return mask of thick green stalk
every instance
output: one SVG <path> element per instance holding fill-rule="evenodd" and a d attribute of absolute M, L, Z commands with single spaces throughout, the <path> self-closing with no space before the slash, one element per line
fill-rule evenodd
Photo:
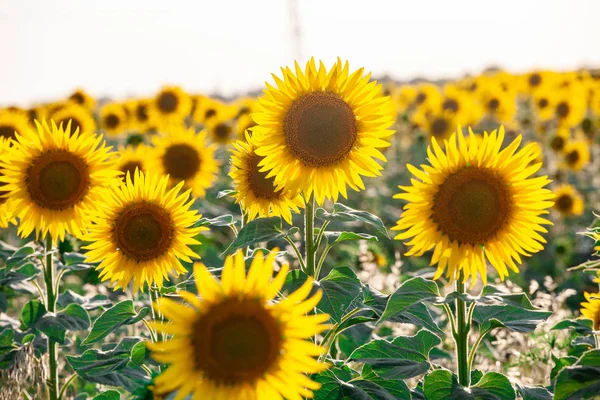
<path fill-rule="evenodd" d="M 468 360 L 468 344 L 471 322 L 467 317 L 466 305 L 464 301 L 461 297 L 458 297 L 456 301 L 456 334 L 454 338 L 456 345 L 457 361 L 458 369 L 459 383 L 465 387 L 470 387 L 470 370 Z M 462 281 L 462 275 L 456 281 L 456 291 L 461 295 L 465 293 L 465 287 Z"/>
<path fill-rule="evenodd" d="M 163 316 L 155 309 L 154 305 L 157 304 L 158 300 L 160 296 L 159 290 L 155 284 L 149 287 L 149 294 L 152 302 L 151 307 L 153 320 L 157 322 L 163 322 Z M 163 341 L 164 339 L 162 332 L 156 332 L 156 341 Z"/>
<path fill-rule="evenodd" d="M 306 271 L 305 271 L 308 276 L 314 277 L 315 273 L 315 255 L 316 251 L 314 237 L 314 210 L 315 204 L 314 195 L 311 195 L 310 199 L 306 202 L 305 211 L 305 250 L 306 254 L 305 259 Z"/>
<path fill-rule="evenodd" d="M 57 294 L 55 291 L 54 278 L 54 267 L 52 254 L 53 244 L 52 239 L 50 234 L 47 234 L 46 239 L 45 272 L 44 270 L 46 289 L 46 298 L 47 302 L 46 307 L 48 312 L 54 313 L 56 308 L 56 300 Z M 56 342 L 48 337 L 47 344 L 48 344 L 49 364 L 49 370 L 50 374 L 47 380 L 48 395 L 50 400 L 57 400 L 59 392 L 58 370 L 57 359 L 58 347 Z M 58 285 L 55 286 L 58 290 Z"/>

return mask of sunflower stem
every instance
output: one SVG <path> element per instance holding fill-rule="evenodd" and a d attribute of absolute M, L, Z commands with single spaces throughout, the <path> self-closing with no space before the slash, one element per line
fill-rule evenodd
<path fill-rule="evenodd" d="M 314 231 L 314 209 L 315 203 L 314 194 L 311 195 L 305 206 L 305 248 L 306 254 L 305 258 L 306 270 L 306 274 L 311 277 L 314 277 L 315 273 L 315 256 L 316 248 L 315 250 Z"/>
<path fill-rule="evenodd" d="M 468 357 L 468 344 L 471 322 L 467 317 L 466 305 L 461 295 L 456 299 L 456 336 L 454 337 L 456 345 L 457 361 L 458 369 L 459 383 L 465 387 L 470 387 L 470 371 Z M 460 295 L 465 294 L 465 286 L 463 280 L 462 273 L 456 281 L 456 290 Z"/>
<path fill-rule="evenodd" d="M 47 233 L 46 240 L 45 269 L 44 273 L 46 289 L 46 307 L 49 312 L 54 313 L 56 308 L 56 298 L 59 286 L 54 284 L 54 269 L 52 249 L 53 249 L 53 243 L 51 235 Z M 48 345 L 49 363 L 49 377 L 46 382 L 47 384 L 48 396 L 50 400 L 58 400 L 59 393 L 58 370 L 58 361 L 57 363 L 58 349 L 57 342 L 48 337 L 47 341 Z"/>
<path fill-rule="evenodd" d="M 153 306 L 157 304 L 160 297 L 160 293 L 155 283 L 149 287 L 149 293 L 151 300 L 151 307 L 153 320 L 159 322 L 163 322 L 163 317 L 159 311 Z M 164 340 L 162 332 L 156 331 L 156 341 L 161 342 Z"/>

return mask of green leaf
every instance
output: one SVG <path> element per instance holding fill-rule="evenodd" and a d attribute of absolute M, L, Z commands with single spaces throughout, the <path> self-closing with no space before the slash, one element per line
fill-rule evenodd
<path fill-rule="evenodd" d="M 14 341 L 14 330 L 10 328 L 7 328 L 0 332 L 0 354 L 2 353 L 2 349 L 5 348 L 12 347 L 12 345 Z"/>
<path fill-rule="evenodd" d="M 561 321 L 551 328 L 551 330 L 555 330 L 574 329 L 578 334 L 583 335 L 588 335 L 592 334 L 593 330 L 593 321 L 589 319 L 577 319 L 573 320 L 565 320 Z"/>
<path fill-rule="evenodd" d="M 473 320 L 479 324 L 481 331 L 497 327 L 504 327 L 519 332 L 529 332 L 534 331 L 538 324 L 544 321 L 553 314 L 552 313 L 535 309 L 531 310 L 511 305 L 478 305 L 475 306 L 473 314 Z"/>
<path fill-rule="evenodd" d="M 92 400 L 120 400 L 121 396 L 121 395 L 118 391 L 114 390 L 111 389 L 103 392 L 95 396 L 94 396 Z"/>
<path fill-rule="evenodd" d="M 600 349 L 595 349 L 584 353 L 575 365 L 569 366 L 562 369 L 558 374 L 555 385 L 555 400 L 568 400 L 592 398 L 600 393 Z"/>
<path fill-rule="evenodd" d="M 468 389 L 459 384 L 458 379 L 452 372 L 444 369 L 438 369 L 425 376 L 424 381 L 424 393 L 427 400 L 514 400 L 516 396 L 511 384 L 507 377 L 499 373 L 493 372 L 489 372 L 483 375 L 479 381 Z"/>
<path fill-rule="evenodd" d="M 105 295 L 96 295 L 92 297 L 82 296 L 70 290 L 67 290 L 59 295 L 58 304 L 64 307 L 68 305 L 73 303 L 78 304 L 88 311 L 97 309 L 101 307 L 105 307 L 111 305 L 111 301 L 107 299 Z"/>
<path fill-rule="evenodd" d="M 40 256 L 42 253 L 35 251 L 34 245 L 33 241 L 16 250 L 7 260 L 6 258 L 5 267 L 6 271 L 8 272 L 17 267 L 23 265 L 29 261 L 32 257 Z"/>
<path fill-rule="evenodd" d="M 122 326 L 134 324 L 140 321 L 147 316 L 150 311 L 149 307 L 144 307 L 138 312 L 135 311 L 132 300 L 124 300 L 104 312 L 94 323 L 91 332 L 82 343 L 84 345 L 96 342 L 107 336 L 116 329 Z"/>
<path fill-rule="evenodd" d="M 131 361 L 134 365 L 141 366 L 146 360 L 149 353 L 144 342 L 142 340 L 133 346 L 131 353 Z"/>
<path fill-rule="evenodd" d="M 542 387 L 534 387 L 524 386 L 517 384 L 517 390 L 519 394 L 523 400 L 552 400 L 553 396 L 551 392 L 549 392 L 546 388 Z"/>
<path fill-rule="evenodd" d="M 350 355 L 349 360 L 360 362 L 370 365 L 375 373 L 385 379 L 407 379 L 425 373 L 430 369 L 429 354 L 430 350 L 441 343 L 440 338 L 434 334 L 422 328 L 415 336 L 405 337 L 397 337 L 391 342 L 384 340 L 374 340 L 358 348 Z"/>
<path fill-rule="evenodd" d="M 331 270 L 328 275 L 319 282 L 315 281 L 315 286 L 320 287 L 323 291 L 323 296 L 316 308 L 330 315 L 332 320 L 339 324 L 342 317 L 347 313 L 361 293 L 362 284 L 354 272 L 349 267 L 339 267 Z"/>
<path fill-rule="evenodd" d="M 363 222 L 375 228 L 376 232 L 386 237 L 389 237 L 385 226 L 380 218 L 366 211 L 355 210 L 340 203 L 335 203 L 333 207 L 333 211 L 331 214 L 322 208 L 317 209 L 315 215 L 319 219 L 328 221 L 349 222 Z"/>
<path fill-rule="evenodd" d="M 86 270 L 91 268 L 95 265 L 86 262 L 86 256 L 82 254 L 75 252 L 67 252 L 63 254 L 64 263 L 59 263 L 59 266 L 61 266 L 72 271 L 77 271 Z"/>
<path fill-rule="evenodd" d="M 14 284 L 18 284 L 23 281 L 29 281 L 35 279 L 40 270 L 38 263 L 27 262 L 15 269 L 9 271 L 4 268 L 0 268 L 0 287 L 5 286 L 10 286 Z"/>
<path fill-rule="evenodd" d="M 558 358 L 552 355 L 552 359 L 555 364 L 551 371 L 550 377 L 551 381 L 555 381 L 558 374 L 564 367 L 570 366 L 576 363 L 578 359 L 577 357 L 571 356 L 562 357 Z"/>
<path fill-rule="evenodd" d="M 355 240 L 359 240 L 376 241 L 379 239 L 375 236 L 364 233 L 344 232 L 340 232 L 336 231 L 332 232 L 327 231 L 323 234 L 326 238 L 328 244 L 331 245 L 344 241 Z"/>
<path fill-rule="evenodd" d="M 312 377 L 312 379 L 321 384 L 321 388 L 315 392 L 314 400 L 344 400 L 348 399 L 371 400 L 403 400 L 410 399 L 410 391 L 403 381 L 392 381 L 383 379 L 374 374 L 366 378 L 362 378 L 346 381 L 341 378 L 344 376 L 336 375 L 337 369 L 330 369 Z"/>
<path fill-rule="evenodd" d="M 37 300 L 32 300 L 27 303 L 24 306 L 21 313 L 21 320 L 24 329 L 32 327 L 37 323 L 46 312 L 45 306 L 41 302 Z"/>
<path fill-rule="evenodd" d="M 88 381 L 113 386 L 120 386 L 131 392 L 137 388 L 145 385 L 149 382 L 149 378 L 143 369 L 129 365 L 132 351 L 135 345 L 140 342 L 141 338 L 137 337 L 126 337 L 119 342 L 113 349 L 106 351 L 102 351 L 95 349 L 89 349 L 79 356 L 66 356 L 67 360 L 71 366 L 80 376 Z"/>
<path fill-rule="evenodd" d="M 222 190 L 217 193 L 216 198 L 219 199 L 225 197 L 229 195 L 234 195 L 238 192 L 234 190 Z"/>
<path fill-rule="evenodd" d="M 86 310 L 81 306 L 77 304 L 69 304 L 68 306 L 54 315 L 50 314 L 44 315 L 35 326 L 49 337 L 63 344 L 66 331 L 74 331 L 87 330 L 90 325 L 90 319 Z"/>
<path fill-rule="evenodd" d="M 210 219 L 206 218 L 202 218 L 198 223 L 197 225 L 201 226 L 210 225 L 214 226 L 223 227 L 234 225 L 235 223 L 233 216 L 230 214 L 225 214 L 227 215 L 223 215 Z"/>
<path fill-rule="evenodd" d="M 239 232 L 236 238 L 230 245 L 221 255 L 222 256 L 232 253 L 238 249 L 247 247 L 260 242 L 266 242 L 288 236 L 288 234 L 282 230 L 282 222 L 280 217 L 271 217 L 267 218 L 258 218 L 246 224 Z"/>
<path fill-rule="evenodd" d="M 380 319 L 380 322 L 391 318 L 397 314 L 403 312 L 417 303 L 430 302 L 435 302 L 439 297 L 439 291 L 437 285 L 434 281 L 428 280 L 421 277 L 414 277 L 404 282 L 389 298 L 385 309 Z"/>

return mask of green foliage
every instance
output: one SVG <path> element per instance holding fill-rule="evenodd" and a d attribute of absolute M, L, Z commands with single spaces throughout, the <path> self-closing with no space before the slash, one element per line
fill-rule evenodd
<path fill-rule="evenodd" d="M 288 231 L 284 232 L 282 226 L 282 220 L 278 217 L 271 217 L 267 218 L 258 218 L 246 224 L 239 232 L 236 238 L 222 254 L 222 256 L 235 252 L 235 250 L 248 247 L 257 243 L 270 241 L 283 238 L 292 235 L 299 230 L 297 228 L 293 228 Z"/>
<path fill-rule="evenodd" d="M 124 300 L 104 312 L 94 323 L 91 331 L 82 344 L 90 344 L 99 341 L 107 336 L 116 329 L 122 326 L 133 324 L 139 322 L 149 314 L 150 310 L 147 306 L 136 312 L 132 300 Z"/>
<path fill-rule="evenodd" d="M 427 400 L 514 400 L 516 397 L 515 392 L 511 385 L 509 380 L 502 374 L 494 372 L 489 372 L 483 375 L 479 381 L 468 389 L 459 384 L 457 376 L 445 369 L 440 369 L 432 372 L 425 376 L 424 381 L 424 393 Z"/>
<path fill-rule="evenodd" d="M 587 352 L 574 364 L 561 369 L 556 379 L 554 398 L 556 400 L 587 399 L 597 396 L 600 391 L 600 349 L 595 349 Z"/>
<path fill-rule="evenodd" d="M 384 237 L 388 237 L 387 230 L 381 219 L 377 216 L 366 211 L 355 210 L 341 203 L 334 203 L 333 210 L 331 213 L 322 208 L 317 209 L 315 214 L 316 218 L 326 221 L 337 222 L 360 222 L 373 227 L 378 234 Z"/>

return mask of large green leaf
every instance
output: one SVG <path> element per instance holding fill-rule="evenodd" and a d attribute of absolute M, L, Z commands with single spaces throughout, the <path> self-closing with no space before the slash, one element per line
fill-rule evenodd
<path fill-rule="evenodd" d="M 385 226 L 380 218 L 368 212 L 353 209 L 341 203 L 335 203 L 333 207 L 333 212 L 329 213 L 325 209 L 321 208 L 317 209 L 315 216 L 321 220 L 345 222 L 361 222 L 369 225 L 375 228 L 376 232 L 385 237 L 389 237 Z"/>
<path fill-rule="evenodd" d="M 121 395 L 118 391 L 114 390 L 107 390 L 95 396 L 94 396 L 92 400 L 120 400 L 121 396 Z"/>
<path fill-rule="evenodd" d="M 458 378 L 451 371 L 443 369 L 438 369 L 425 376 L 424 381 L 424 393 L 427 400 L 514 400 L 516 396 L 511 384 L 507 377 L 499 373 L 491 372 L 484 374 L 478 382 L 467 389 L 458 383 Z"/>
<path fill-rule="evenodd" d="M 385 340 L 374 340 L 358 348 L 350 355 L 349 360 L 360 362 L 370 365 L 375 373 L 385 379 L 407 379 L 425 373 L 430 369 L 429 354 L 430 350 L 441 343 L 440 337 L 422 328 L 415 336 L 405 337 L 397 337 L 393 341 L 389 342 Z"/>
<path fill-rule="evenodd" d="M 534 387 L 524 386 L 517 384 L 517 390 L 519 394 L 522 398 L 522 400 L 552 400 L 553 396 L 551 392 L 549 392 L 546 388 L 542 387 Z"/>
<path fill-rule="evenodd" d="M 28 263 L 32 262 L 32 260 L 43 255 L 43 253 L 36 251 L 34 247 L 35 243 L 31 242 L 16 250 L 11 256 L 6 259 L 5 264 L 5 269 L 7 273 L 12 270 Z"/>
<path fill-rule="evenodd" d="M 315 281 L 315 285 L 323 290 L 323 296 L 317 307 L 325 313 L 329 314 L 336 323 L 340 322 L 342 317 L 348 312 L 356 300 L 360 300 L 359 297 L 361 293 L 362 284 L 354 272 L 349 267 L 339 267 L 331 270 L 327 276 L 318 282 Z"/>
<path fill-rule="evenodd" d="M 268 218 L 258 218 L 246 224 L 238 233 L 236 238 L 222 254 L 222 256 L 233 252 L 238 249 L 247 247 L 260 242 L 266 242 L 285 237 L 289 233 L 282 230 L 282 222 L 280 217 L 270 217 Z"/>
<path fill-rule="evenodd" d="M 563 368 L 558 374 L 555 385 L 555 400 L 565 400 L 588 399 L 598 395 L 600 392 L 600 349 L 594 349 L 583 354 L 576 364 Z"/>
<path fill-rule="evenodd" d="M 370 400 L 410 400 L 410 391 L 403 381 L 393 381 L 384 379 L 372 374 L 351 380 L 344 380 L 342 376 L 335 375 L 336 369 L 332 369 L 311 377 L 317 382 L 321 383 L 321 388 L 315 392 L 314 400 L 345 400 L 349 399 Z"/>
<path fill-rule="evenodd" d="M 428 302 L 435 302 L 440 300 L 438 288 L 436 282 L 419 277 L 414 277 L 404 282 L 389 298 L 385 310 L 381 316 L 380 321 L 388 320 L 397 314 L 402 312 L 419 303 Z"/>
<path fill-rule="evenodd" d="M 376 241 L 379 239 L 375 236 L 364 233 L 347 232 L 343 231 L 344 232 L 334 231 L 327 231 L 324 235 L 329 245 L 332 245 L 340 242 L 354 240 L 359 240 Z"/>
<path fill-rule="evenodd" d="M 573 356 L 556 357 L 552 354 L 552 359 L 555 364 L 551 371 L 550 377 L 551 381 L 555 381 L 558 374 L 564 367 L 570 366 L 574 364 L 578 361 L 578 358 Z"/>
<path fill-rule="evenodd" d="M 88 313 L 82 306 L 73 303 L 68 305 L 67 307 L 54 314 L 46 314 L 37 322 L 36 327 L 46 334 L 49 337 L 62 344 L 64 343 L 65 335 L 66 331 L 74 331 L 87 330 L 90 325 L 90 319 Z"/>
<path fill-rule="evenodd" d="M 102 339 L 121 326 L 130 325 L 138 322 L 147 316 L 150 311 L 149 307 L 144 307 L 137 312 L 135 310 L 132 300 L 124 300 L 104 312 L 94 323 L 91 332 L 83 342 L 82 344 L 88 344 L 96 342 Z"/>
<path fill-rule="evenodd" d="M 76 252 L 67 252 L 63 254 L 64 263 L 59 263 L 59 267 L 65 268 L 72 271 L 77 271 L 86 270 L 93 267 L 95 264 L 86 263 L 87 256 Z"/>
<path fill-rule="evenodd" d="M 141 338 L 137 337 L 126 337 L 113 348 L 107 351 L 102 351 L 95 349 L 89 349 L 79 356 L 66 356 L 67 360 L 73 369 L 83 378 L 91 382 L 112 386 L 121 386 L 131 392 L 137 388 L 146 385 L 149 380 L 149 376 L 140 368 L 130 364 L 132 351 L 136 344 L 140 342 Z"/>
<path fill-rule="evenodd" d="M 27 262 L 14 269 L 9 271 L 4 268 L 0 268 L 0 287 L 8 286 L 17 285 L 24 281 L 29 281 L 35 279 L 39 272 L 40 272 L 39 263 L 31 262 Z"/>
<path fill-rule="evenodd" d="M 82 296 L 70 290 L 67 290 L 59 295 L 58 300 L 58 304 L 65 307 L 70 304 L 78 304 L 88 311 L 97 309 L 101 307 L 105 307 L 111 305 L 111 301 L 107 299 L 107 297 L 103 295 L 96 295 L 92 297 L 86 296 Z"/>
<path fill-rule="evenodd" d="M 522 308 L 512 305 L 483 305 L 477 304 L 473 313 L 473 320 L 479 324 L 481 331 L 497 327 L 505 327 L 514 331 L 521 332 L 529 332 L 534 331 L 538 324 L 544 321 L 553 314 L 549 312 L 533 309 Z"/>
<path fill-rule="evenodd" d="M 552 327 L 551 330 L 556 330 L 573 329 L 579 334 L 584 335 L 588 335 L 592 334 L 593 330 L 593 321 L 589 319 L 577 319 L 573 320 L 565 320 L 561 321 Z"/>
<path fill-rule="evenodd" d="M 44 305 L 40 301 L 36 300 L 31 300 L 23 306 L 21 313 L 21 320 L 23 328 L 27 329 L 34 326 L 46 313 L 46 309 Z"/>

